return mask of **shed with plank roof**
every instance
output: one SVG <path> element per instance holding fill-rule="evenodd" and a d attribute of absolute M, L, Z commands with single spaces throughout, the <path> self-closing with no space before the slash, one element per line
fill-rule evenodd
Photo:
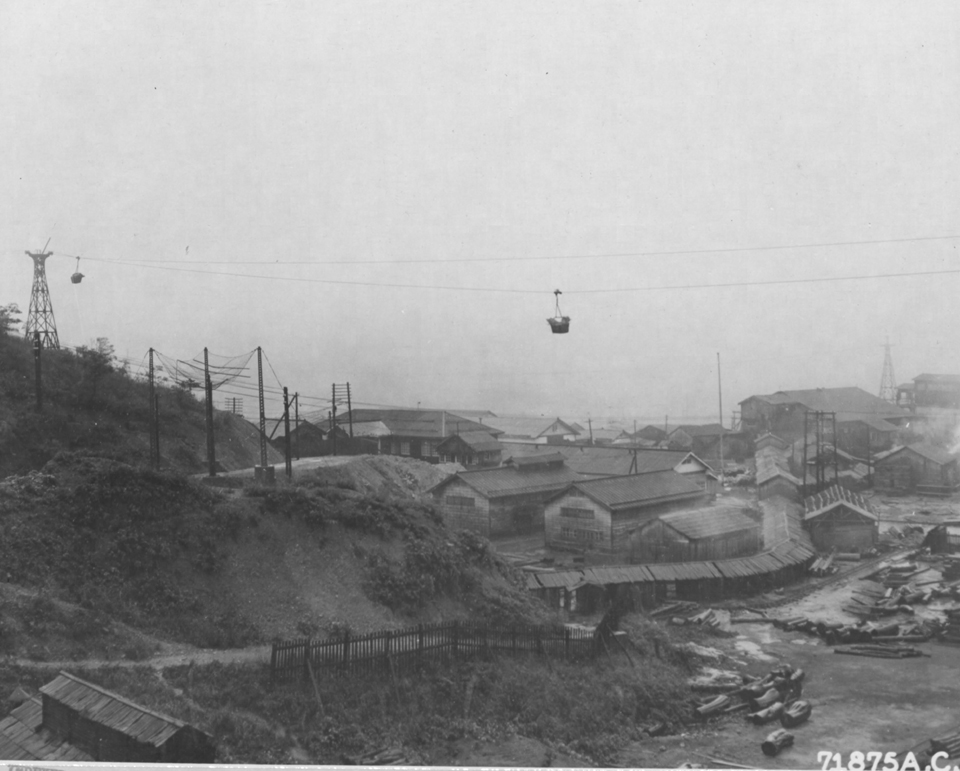
<path fill-rule="evenodd" d="M 117 694 L 61 670 L 56 679 L 40 688 L 43 728 L 99 761 L 118 762 L 209 763 L 215 761 L 215 746 L 209 735 L 181 721 L 146 708 Z"/>
<path fill-rule="evenodd" d="M 738 558 L 755 554 L 760 551 L 761 541 L 760 512 L 753 512 L 752 516 L 745 506 L 714 506 L 664 514 L 645 524 L 631 535 L 630 560 L 644 564 L 684 562 Z"/>
<path fill-rule="evenodd" d="M 804 500 L 804 524 L 810 534 L 814 546 L 818 551 L 867 552 L 876 544 L 878 537 L 878 518 L 867 501 L 859 494 L 839 485 L 834 485 L 825 490 Z"/>

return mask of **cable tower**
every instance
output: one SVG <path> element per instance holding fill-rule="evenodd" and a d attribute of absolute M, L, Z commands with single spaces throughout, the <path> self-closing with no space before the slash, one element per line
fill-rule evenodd
<path fill-rule="evenodd" d="M 33 340 L 38 333 L 42 348 L 60 349 L 54 315 L 45 273 L 45 261 L 53 253 L 45 251 L 51 239 L 48 240 L 42 251 L 35 253 L 25 252 L 34 261 L 34 272 L 32 290 L 25 330 L 25 337 Z"/>
<path fill-rule="evenodd" d="M 896 403 L 897 399 L 897 389 L 892 360 L 891 347 L 888 338 L 885 344 L 885 355 L 881 380 L 879 395 L 880 398 L 891 403 Z"/>

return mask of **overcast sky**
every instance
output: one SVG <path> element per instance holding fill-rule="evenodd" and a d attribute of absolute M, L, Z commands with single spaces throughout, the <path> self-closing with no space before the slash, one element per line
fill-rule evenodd
<path fill-rule="evenodd" d="M 721 355 L 725 424 L 740 399 L 781 389 L 855 385 L 878 392 L 887 336 L 901 383 L 924 371 L 958 373 L 960 254 L 960 3 L 946 2 L 492 2 L 7 2 L 0 17 L 0 304 L 29 305 L 32 267 L 23 250 L 39 250 L 52 235 L 47 274 L 61 342 L 79 345 L 104 336 L 137 363 L 151 346 L 170 357 L 191 358 L 205 347 L 230 356 L 262 346 L 278 378 L 293 391 L 325 398 L 332 382 L 350 382 L 355 402 L 490 409 L 496 412 L 571 416 L 717 416 L 717 352 Z M 672 288 L 901 273 L 932 274 L 827 282 Z M 555 287 L 572 322 L 568 336 L 550 334 Z M 81 255 L 82 285 L 70 284 L 76 261 L 64 255 Z"/>

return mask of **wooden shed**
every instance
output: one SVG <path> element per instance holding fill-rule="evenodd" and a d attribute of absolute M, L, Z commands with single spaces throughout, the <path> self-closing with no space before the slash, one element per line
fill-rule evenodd
<path fill-rule="evenodd" d="M 682 562 L 729 559 L 757 554 L 761 545 L 760 512 L 750 515 L 744 506 L 715 506 L 664 514 L 640 527 L 631 535 L 630 562 L 649 563 Z"/>
<path fill-rule="evenodd" d="M 502 452 L 502 447 L 499 441 L 490 434 L 482 431 L 470 431 L 448 437 L 439 443 L 436 448 L 442 462 L 450 462 L 459 463 L 465 467 L 491 467 L 500 465 Z"/>
<path fill-rule="evenodd" d="M 40 689 L 42 704 L 42 727 L 90 755 L 96 761 L 119 762 L 212 763 L 215 759 L 215 747 L 209 735 L 179 720 L 145 708 L 117 694 L 61 670 L 58 677 Z"/>
<path fill-rule="evenodd" d="M 820 493 L 806 498 L 804 502 L 804 524 L 810 533 L 814 547 L 820 552 L 865 552 L 873 548 L 878 539 L 878 518 L 863 496 L 840 485 L 834 485 Z"/>
<path fill-rule="evenodd" d="M 960 490 L 960 471 L 957 457 L 939 447 L 923 442 L 918 442 L 894 450 L 876 459 L 874 467 L 874 485 L 878 490 L 935 495 L 949 495 Z"/>

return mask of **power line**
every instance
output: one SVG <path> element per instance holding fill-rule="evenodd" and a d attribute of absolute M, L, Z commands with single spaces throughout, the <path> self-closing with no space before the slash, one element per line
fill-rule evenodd
<path fill-rule="evenodd" d="M 851 275 L 846 276 L 767 280 L 748 282 L 737 282 L 661 285 L 634 287 L 621 287 L 605 289 L 575 289 L 565 290 L 565 294 L 586 294 L 682 290 L 819 283 L 960 274 L 960 269 L 944 269 L 942 270 L 895 273 Z M 122 261 L 110 261 L 113 263 L 173 272 L 279 281 L 400 289 L 415 289 L 542 295 L 545 290 L 505 288 L 386 283 L 327 279 L 305 278 L 174 268 L 142 263 L 133 263 Z"/>
<path fill-rule="evenodd" d="M 605 253 L 504 257 L 432 258 L 424 258 L 404 260 L 246 260 L 195 260 L 146 258 L 131 260 L 111 260 L 100 258 L 83 258 L 100 262 L 190 264 L 261 265 L 270 264 L 301 265 L 397 265 L 540 261 L 672 256 L 777 251 L 818 248 L 828 248 L 937 241 L 959 239 L 960 235 L 936 236 L 804 243 L 741 247 L 719 247 L 713 248 Z M 57 256 L 77 257 L 56 252 Z"/>

